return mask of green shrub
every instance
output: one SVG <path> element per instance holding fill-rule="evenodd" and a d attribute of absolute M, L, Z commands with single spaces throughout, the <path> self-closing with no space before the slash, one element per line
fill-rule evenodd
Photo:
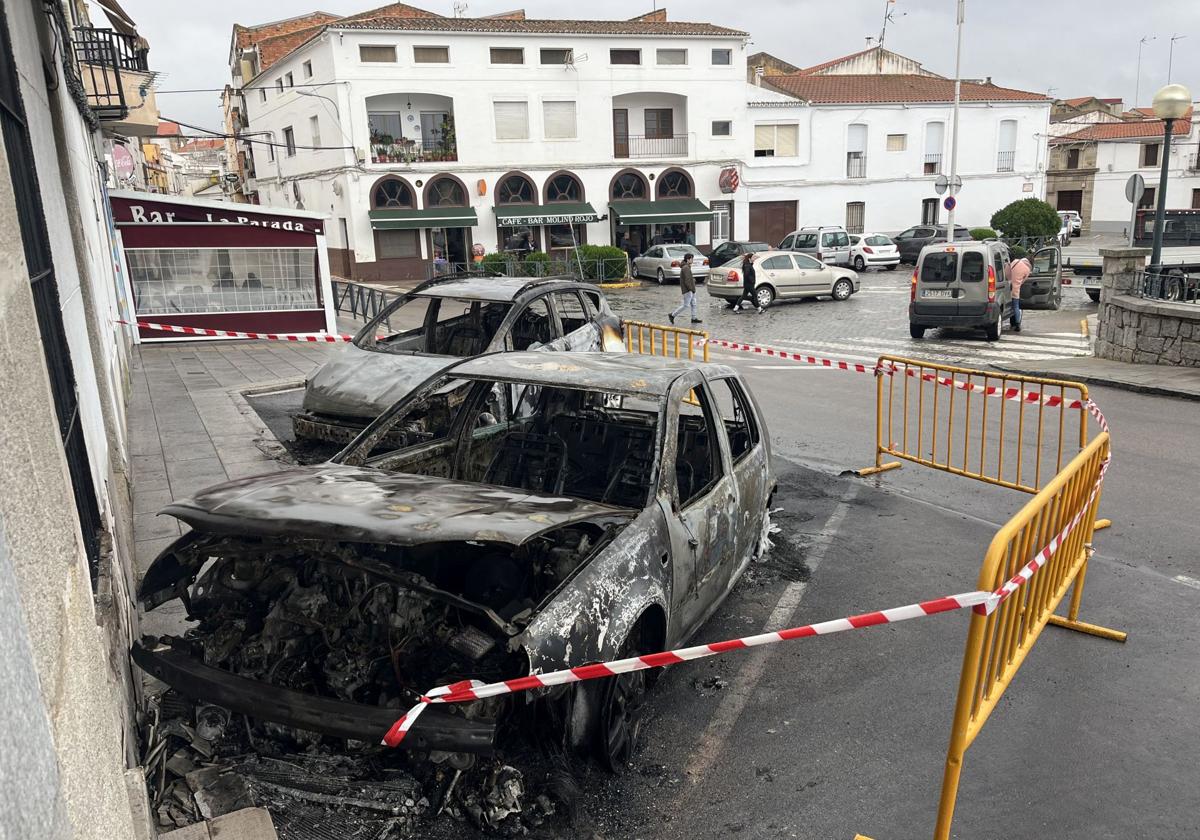
<path fill-rule="evenodd" d="M 973 240 L 978 241 L 997 238 L 997 234 L 995 230 L 985 227 L 977 227 L 969 230 L 969 233 Z"/>
<path fill-rule="evenodd" d="M 550 255 L 541 251 L 533 251 L 526 255 L 524 261 L 523 270 L 524 276 L 537 277 L 541 277 L 547 274 L 547 268 L 551 261 Z"/>
<path fill-rule="evenodd" d="M 1063 223 L 1054 208 L 1046 202 L 1036 198 L 1027 198 L 1015 201 L 993 214 L 990 221 L 991 227 L 1002 232 L 1005 238 L 1032 237 L 1053 237 L 1057 235 Z"/>
<path fill-rule="evenodd" d="M 585 278 L 593 281 L 602 282 L 622 279 L 626 276 L 628 264 L 628 257 L 620 248 L 613 246 L 598 246 L 585 244 L 578 247 L 578 256 L 582 264 Z"/>
<path fill-rule="evenodd" d="M 1010 258 L 1017 259 L 1027 256 L 1027 250 L 1020 245 L 1012 244 L 1009 248 Z"/>
<path fill-rule="evenodd" d="M 492 252 L 485 255 L 480 263 L 480 267 L 485 271 L 497 273 L 505 275 L 509 273 L 510 261 L 508 255 L 502 252 Z"/>

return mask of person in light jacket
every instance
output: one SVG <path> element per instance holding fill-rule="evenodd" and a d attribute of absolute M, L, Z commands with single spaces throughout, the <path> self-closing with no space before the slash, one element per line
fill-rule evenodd
<path fill-rule="evenodd" d="M 680 269 L 680 289 L 682 297 L 681 304 L 668 314 L 670 322 L 674 325 L 676 317 L 690 307 L 691 313 L 691 323 L 696 324 L 703 322 L 698 318 L 696 294 L 696 285 L 692 270 L 693 254 L 685 253 Z"/>
<path fill-rule="evenodd" d="M 1020 303 L 1020 293 L 1022 285 L 1032 271 L 1032 265 L 1026 256 L 1009 263 L 1006 271 L 1011 287 L 1011 306 L 1010 325 L 1013 331 L 1020 333 L 1021 329 L 1022 314 Z"/>

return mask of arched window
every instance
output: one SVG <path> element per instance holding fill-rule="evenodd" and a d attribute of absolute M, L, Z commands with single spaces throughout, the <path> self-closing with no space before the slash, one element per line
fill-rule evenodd
<path fill-rule="evenodd" d="M 640 173 L 634 170 L 625 170 L 614 177 L 610 190 L 611 198 L 615 200 L 643 199 L 647 198 L 648 189 L 646 180 Z"/>
<path fill-rule="evenodd" d="M 693 196 L 693 186 L 691 178 L 682 170 L 672 169 L 662 173 L 657 180 L 657 195 L 658 199 L 682 198 L 689 198 Z"/>
<path fill-rule="evenodd" d="M 415 207 L 415 195 L 411 187 L 404 180 L 393 177 L 388 177 L 377 182 L 372 189 L 371 200 L 372 209 L 410 209 Z"/>
<path fill-rule="evenodd" d="M 426 187 L 425 204 L 427 208 L 466 206 L 467 202 L 465 186 L 458 179 L 447 175 L 440 175 L 432 179 Z"/>
<path fill-rule="evenodd" d="M 504 177 L 500 180 L 496 190 L 496 201 L 497 205 L 514 204 L 535 204 L 537 192 L 533 182 L 523 174 L 514 173 Z"/>
<path fill-rule="evenodd" d="M 545 188 L 545 203 L 572 202 L 582 202 L 584 194 L 582 185 L 578 178 L 572 174 L 566 171 L 553 174 L 547 182 Z"/>

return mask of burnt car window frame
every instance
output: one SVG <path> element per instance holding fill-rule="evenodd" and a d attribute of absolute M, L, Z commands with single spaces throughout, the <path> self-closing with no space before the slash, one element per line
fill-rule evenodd
<path fill-rule="evenodd" d="M 505 351 L 519 351 L 531 349 L 527 347 L 518 350 L 513 343 L 513 333 L 517 324 L 530 308 L 540 302 L 545 305 L 550 321 L 552 335 L 548 341 L 540 343 L 543 348 L 564 336 L 561 322 L 550 296 L 551 292 L 546 291 L 532 297 L 515 301 L 511 310 L 507 317 L 506 325 L 501 326 L 504 332 L 502 346 Z"/>
<path fill-rule="evenodd" d="M 736 465 L 749 456 L 761 445 L 761 437 L 758 420 L 752 404 L 736 376 L 722 376 L 708 381 L 709 387 L 715 392 L 714 397 L 724 428 L 731 463 Z M 717 384 L 722 384 L 727 387 L 732 401 L 735 414 L 732 422 L 736 422 L 736 412 L 740 410 L 743 416 L 749 443 L 745 450 L 739 454 L 735 454 L 733 440 L 729 433 L 728 422 L 721 411 L 720 392 Z"/>
<path fill-rule="evenodd" d="M 667 433 L 676 435 L 672 450 L 674 459 L 669 468 L 664 464 L 659 474 L 661 481 L 669 482 L 666 494 L 676 511 L 683 512 L 701 502 L 714 491 L 729 474 L 728 445 L 721 423 L 714 422 L 719 413 L 713 410 L 714 399 L 708 391 L 708 383 L 701 374 L 694 377 L 683 377 L 674 383 L 668 393 L 668 407 L 662 432 L 664 436 L 663 448 L 665 453 Z M 716 453 L 710 452 L 710 464 L 713 468 L 713 474 L 708 482 L 691 490 L 689 497 L 684 501 L 678 485 L 679 431 L 684 414 L 681 407 L 686 404 L 689 395 L 694 395 L 707 428 L 709 439 L 716 444 Z"/>
<path fill-rule="evenodd" d="M 551 300 L 555 312 L 555 316 L 563 336 L 571 335 L 579 330 L 587 328 L 593 319 L 588 307 L 578 289 L 568 287 L 554 290 L 547 295 Z M 579 310 L 582 315 L 582 323 L 568 331 L 564 313 L 560 305 L 560 299 L 565 296 L 573 297 L 579 306 Z"/>

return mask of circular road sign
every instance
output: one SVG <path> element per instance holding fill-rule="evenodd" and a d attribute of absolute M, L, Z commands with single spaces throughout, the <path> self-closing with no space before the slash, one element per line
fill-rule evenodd
<path fill-rule="evenodd" d="M 949 184 L 949 178 L 944 174 L 939 174 L 935 180 L 934 187 L 935 191 L 938 195 L 942 195 L 947 191 Z"/>
<path fill-rule="evenodd" d="M 949 211 L 954 209 L 956 205 L 956 200 L 954 196 L 948 196 L 944 199 L 943 204 L 944 208 Z"/>
<path fill-rule="evenodd" d="M 1145 191 L 1145 182 L 1143 177 L 1139 174 L 1133 174 L 1127 181 L 1125 187 L 1125 195 L 1128 201 L 1135 204 L 1140 201 Z"/>

